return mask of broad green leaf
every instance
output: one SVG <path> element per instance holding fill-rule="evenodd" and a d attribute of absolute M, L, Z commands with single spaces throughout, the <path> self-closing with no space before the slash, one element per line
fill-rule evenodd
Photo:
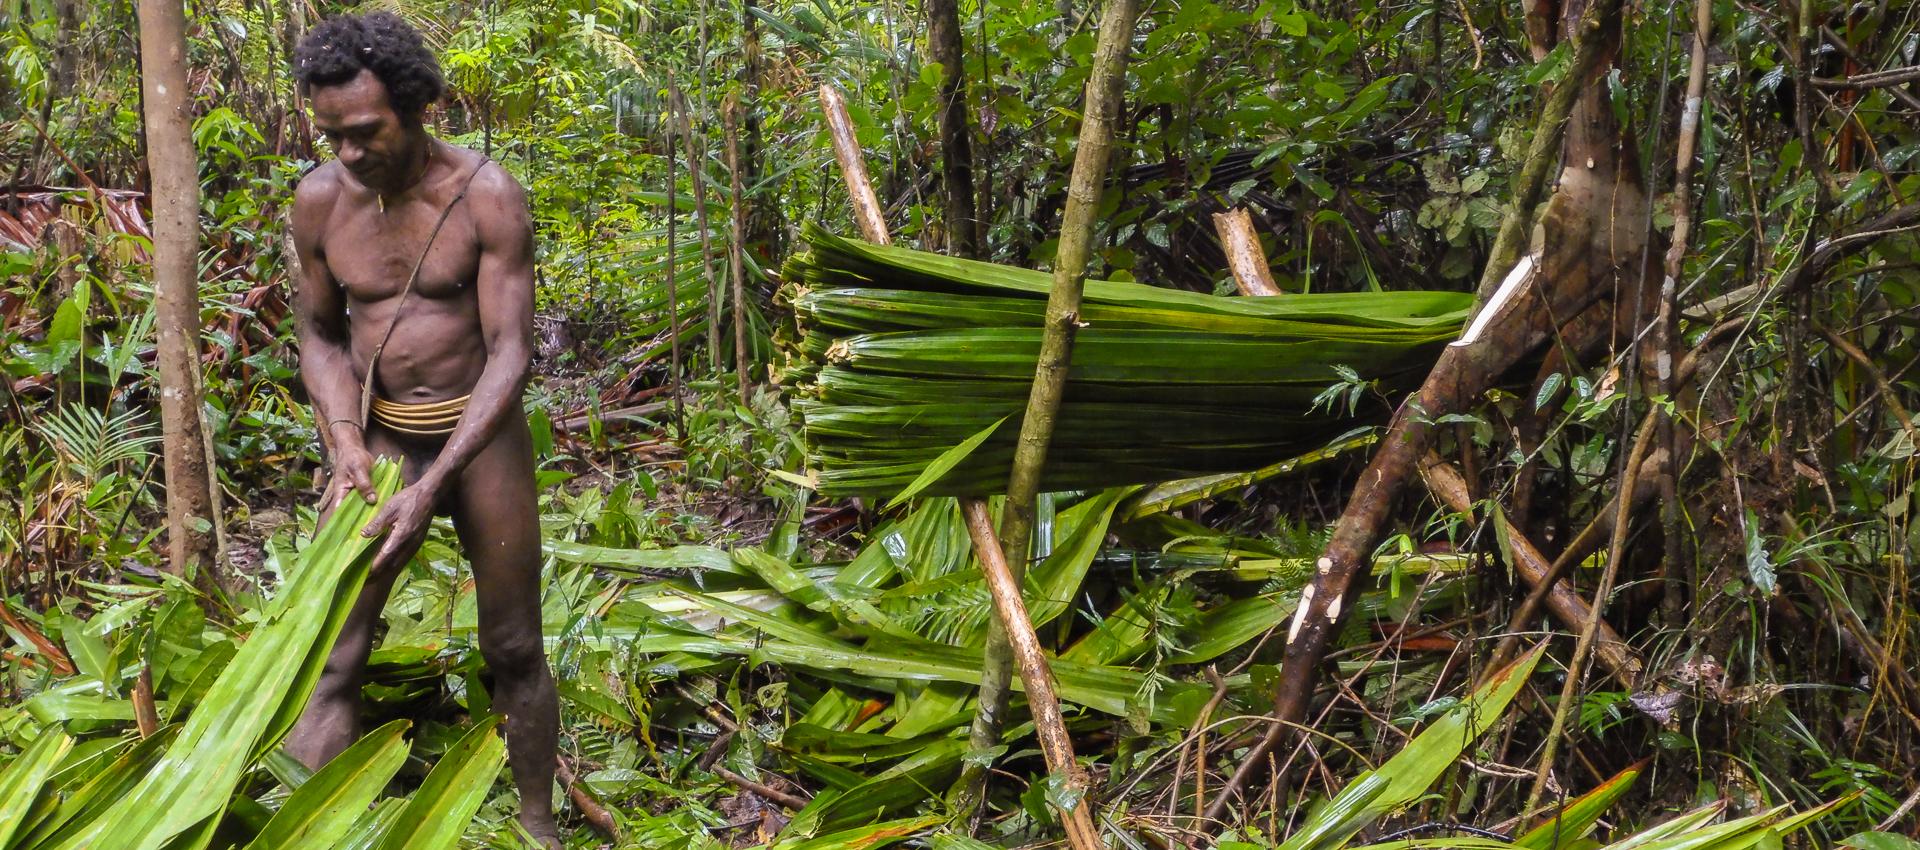
<path fill-rule="evenodd" d="M 464 830 L 484 800 L 505 761 L 505 744 L 497 730 L 503 718 L 494 714 L 477 724 L 443 755 L 377 845 L 380 850 L 446 850 L 455 846 Z"/>
<path fill-rule="evenodd" d="M 915 818 L 896 820 L 858 827 L 807 840 L 780 842 L 773 845 L 773 850 L 867 850 L 893 844 L 945 821 L 936 815 Z"/>
<path fill-rule="evenodd" d="M 12 838 L 20 829 L 41 794 L 43 788 L 61 760 L 73 746 L 74 741 L 62 729 L 50 727 L 42 730 L 31 746 L 0 771 L 0 848 L 8 847 Z"/>
<path fill-rule="evenodd" d="M 927 465 L 920 475 L 897 494 L 887 503 L 886 507 L 893 508 L 907 501 L 929 486 L 939 481 L 956 466 L 970 456 L 983 443 L 992 436 L 1010 417 L 1004 416 L 939 455 Z"/>
<path fill-rule="evenodd" d="M 1545 650 L 1537 647 L 1496 674 L 1473 695 L 1422 730 L 1399 753 L 1378 768 L 1363 773 L 1310 818 L 1304 826 L 1280 846 L 1280 850 L 1330 850 L 1343 845 L 1366 826 L 1420 798 L 1472 741 L 1494 725 L 1524 684 Z"/>
<path fill-rule="evenodd" d="M 1516 846 L 1530 850 L 1553 850 L 1573 843 L 1585 837 L 1599 820 L 1634 784 L 1641 772 L 1641 767 L 1637 765 L 1621 772 L 1587 793 L 1563 806 L 1556 813 L 1515 841 Z"/>
<path fill-rule="evenodd" d="M 124 798 L 152 769 L 180 731 L 179 724 L 169 724 L 114 757 L 113 761 L 62 792 L 67 796 L 53 812 L 29 825 L 15 846 L 36 848 L 61 843 L 96 820 L 98 816 Z"/>
<path fill-rule="evenodd" d="M 370 809 L 360 813 L 334 850 L 373 850 L 398 820 L 408 805 L 408 801 L 398 798 L 387 798 L 381 800 Z"/>
<path fill-rule="evenodd" d="M 1854 834 L 1842 840 L 1839 846 L 1865 850 L 1920 850 L 1920 842 L 1908 837 L 1892 833 L 1871 831 Z"/>
<path fill-rule="evenodd" d="M 237 784 L 259 753 L 275 744 L 303 708 L 346 613 L 364 581 L 374 542 L 358 534 L 379 507 L 349 498 L 319 532 L 264 613 L 259 624 L 221 672 L 154 769 L 127 795 L 77 834 L 57 845 L 58 850 L 157 850 L 173 839 L 223 812 Z M 383 500 L 399 489 L 399 466 L 383 461 L 375 469 L 375 485 Z"/>
<path fill-rule="evenodd" d="M 402 736 L 410 723 L 398 719 L 371 732 L 325 765 L 292 793 L 265 828 L 248 846 L 248 850 L 331 850 L 382 791 L 406 759 L 408 748 Z"/>

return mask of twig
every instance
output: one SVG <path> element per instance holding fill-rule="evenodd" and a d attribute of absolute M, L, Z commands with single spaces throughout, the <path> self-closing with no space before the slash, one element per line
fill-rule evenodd
<path fill-rule="evenodd" d="M 1210 665 L 1204 671 L 1214 690 L 1196 720 L 1194 816 L 1197 820 L 1205 809 L 1206 799 L 1206 724 L 1227 693 L 1227 684 L 1215 667 Z"/>
<path fill-rule="evenodd" d="M 1522 810 L 1534 810 L 1544 792 L 1566 723 L 1572 712 L 1584 672 L 1584 662 L 1603 624 L 1602 618 L 1613 591 L 1625 553 L 1627 531 L 1630 525 L 1631 498 L 1617 499 L 1617 513 L 1610 540 L 1608 561 L 1590 605 L 1590 613 L 1576 641 L 1574 651 L 1565 668 L 1565 681 L 1546 736 L 1535 781 Z M 1621 467 L 1622 493 L 1632 484 L 1626 475 L 1643 461 L 1652 441 L 1636 441 L 1633 450 Z"/>
<path fill-rule="evenodd" d="M 1911 439 L 1920 445 L 1920 434 L 1916 434 L 1915 424 L 1909 412 L 1897 398 L 1893 385 L 1867 354 L 1854 345 L 1823 325 L 1815 325 L 1814 330 L 1819 334 L 1836 350 L 1841 352 L 1860 367 L 1879 390 L 1889 409 Z"/>
<path fill-rule="evenodd" d="M 747 790 L 789 809 L 797 811 L 807 806 L 808 800 L 752 780 L 716 763 L 709 768 L 712 772 L 731 783 L 743 789 Z"/>
<path fill-rule="evenodd" d="M 1827 89 L 1860 90 L 1898 86 L 1920 80 L 1920 65 L 1852 75 L 1845 78 L 1812 78 L 1811 82 L 1815 87 Z"/>
<path fill-rule="evenodd" d="M 589 825 L 606 837 L 616 842 L 620 841 L 616 822 L 612 814 L 603 806 L 577 781 L 574 771 L 563 755 L 556 754 L 556 775 L 572 803 Z"/>

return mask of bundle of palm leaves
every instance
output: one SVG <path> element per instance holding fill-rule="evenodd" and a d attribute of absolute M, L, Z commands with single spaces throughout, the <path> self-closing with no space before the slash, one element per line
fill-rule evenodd
<path fill-rule="evenodd" d="M 1425 291 L 1306 294 L 1272 298 L 1218 297 L 1127 282 L 1088 280 L 1065 398 L 1055 426 L 1044 485 L 1053 490 L 1091 488 L 1252 469 L 1307 451 L 1355 425 L 1356 412 L 1346 405 L 1316 405 L 1331 385 L 1356 379 L 1390 390 L 1411 386 L 1430 367 L 1440 347 L 1458 335 L 1472 301 L 1469 294 Z M 953 447 L 977 438 L 977 447 L 920 493 L 973 496 L 1003 489 L 1037 357 L 1050 278 L 1046 273 L 843 239 L 810 223 L 803 231 L 809 250 L 787 260 L 785 296 L 796 319 L 781 339 L 787 358 L 782 378 L 802 419 L 804 439 L 823 494 L 884 496 L 904 489 Z"/>

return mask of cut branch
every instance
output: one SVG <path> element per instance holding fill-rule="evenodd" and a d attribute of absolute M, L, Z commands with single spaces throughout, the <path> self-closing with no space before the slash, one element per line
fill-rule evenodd
<path fill-rule="evenodd" d="M 1851 75 L 1845 78 L 1814 78 L 1811 83 L 1816 87 L 1828 89 L 1853 90 L 1863 90 L 1904 85 L 1916 81 L 1920 81 L 1920 65 L 1882 71 Z"/>
<path fill-rule="evenodd" d="M 1063 778 L 1073 803 L 1058 810 L 1072 846 L 1077 850 L 1098 850 L 1102 846 L 1089 813 L 1093 801 L 1087 796 L 1087 778 L 1075 760 L 1048 662 L 1033 628 L 1022 595 L 1021 584 L 1002 555 L 1003 543 L 995 538 L 993 520 L 984 500 L 968 499 L 962 501 L 965 522 L 988 585 L 998 619 L 1005 625 L 1011 652 L 1018 661 L 1019 673 L 1045 761 L 1053 774 Z"/>
<path fill-rule="evenodd" d="M 1599 73 L 1617 47 L 1621 0 L 1596 0 L 1579 20 L 1573 72 L 1553 93 L 1536 130 L 1533 145 L 1482 284 L 1483 305 L 1465 339 L 1446 348 L 1419 391 L 1402 405 L 1346 506 L 1296 610 L 1282 664 L 1274 714 L 1278 721 L 1245 756 L 1233 777 L 1209 806 L 1207 820 L 1219 824 L 1239 793 L 1268 769 L 1268 754 L 1302 722 L 1328 648 L 1351 609 L 1372 552 L 1381 539 L 1394 503 L 1434 438 L 1436 419 L 1467 409 L 1500 374 L 1548 340 L 1560 317 L 1572 317 L 1614 290 L 1643 284 L 1645 269 L 1618 265 L 1645 256 L 1647 233 L 1629 223 L 1646 221 L 1636 166 L 1612 125 L 1605 84 Z M 1545 249 L 1523 274 L 1508 275 L 1529 225 L 1535 198 L 1577 102 L 1580 108 L 1578 132 L 1570 135 L 1568 164 L 1543 220 Z"/>
<path fill-rule="evenodd" d="M 1276 296 L 1282 294 L 1273 280 L 1268 261 L 1260 244 L 1249 213 L 1245 208 L 1239 207 L 1227 212 L 1214 214 L 1213 218 L 1228 264 L 1240 293 L 1245 296 Z"/>

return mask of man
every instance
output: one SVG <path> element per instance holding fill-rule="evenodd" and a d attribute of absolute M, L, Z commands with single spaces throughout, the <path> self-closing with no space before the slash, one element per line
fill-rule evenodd
<path fill-rule="evenodd" d="M 495 678 L 495 708 L 505 713 L 510 764 L 521 797 L 521 824 L 547 847 L 560 847 L 551 803 L 558 725 L 557 698 L 541 640 L 539 535 L 532 443 L 520 398 L 530 370 L 534 292 L 531 224 L 523 190 L 510 175 L 478 154 L 432 138 L 422 123 L 423 112 L 445 89 L 437 63 L 416 31 L 391 13 L 374 13 L 329 19 L 305 36 L 294 55 L 295 77 L 310 99 L 313 121 L 337 156 L 302 179 L 295 194 L 291 231 L 301 268 L 295 298 L 302 378 L 331 447 L 333 473 L 320 507 L 325 513 L 345 497 L 373 498 L 370 470 L 376 457 L 400 462 L 406 484 L 366 528 L 367 537 L 384 536 L 364 591 L 347 618 L 312 700 L 286 743 L 289 753 L 315 769 L 356 741 L 362 675 L 382 608 L 400 568 L 419 549 L 434 514 L 449 514 L 476 578 L 480 650 Z"/>

